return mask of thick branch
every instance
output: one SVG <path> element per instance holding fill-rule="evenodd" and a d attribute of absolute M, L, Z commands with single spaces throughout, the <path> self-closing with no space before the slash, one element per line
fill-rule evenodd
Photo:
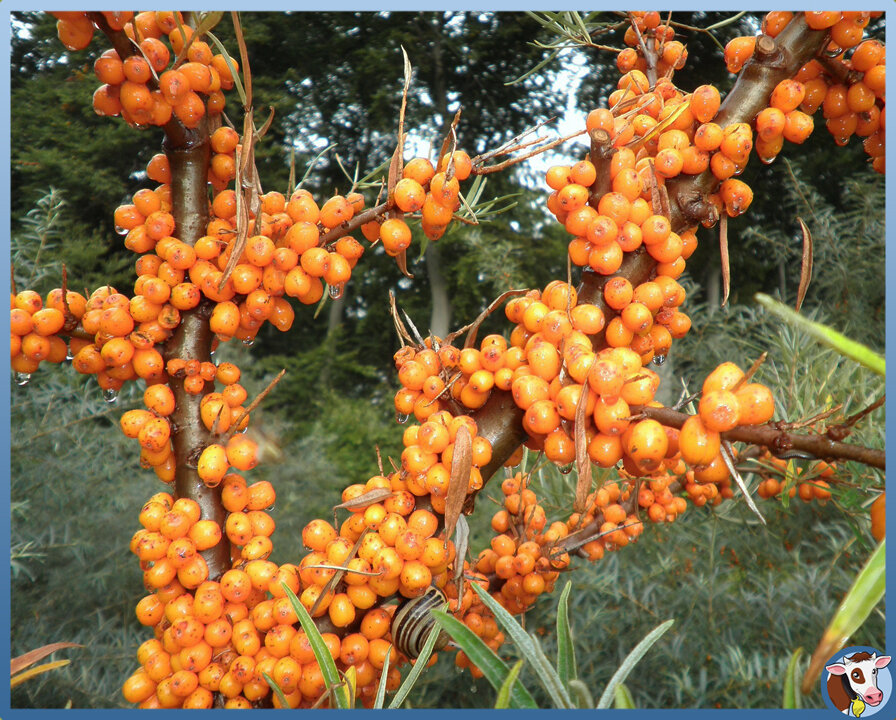
<path fill-rule="evenodd" d="M 210 153 L 206 124 L 202 122 L 197 130 L 167 134 L 164 147 L 171 169 L 172 211 L 180 240 L 192 246 L 205 233 L 208 222 L 207 176 Z M 213 520 L 223 527 L 226 515 L 220 496 L 220 490 L 207 487 L 199 477 L 196 468 L 197 457 L 212 438 L 200 420 L 200 404 L 203 394 L 190 394 L 184 390 L 182 377 L 170 376 L 169 382 L 175 395 L 176 408 L 171 418 L 174 426 L 172 435 L 177 467 L 175 479 L 176 496 L 193 499 L 200 505 L 202 518 Z M 181 323 L 165 346 L 163 354 L 166 359 L 173 358 L 197 359 L 201 362 L 210 361 L 213 335 L 209 326 L 209 319 L 213 303 L 205 299 L 197 308 L 181 313 Z M 230 568 L 229 542 L 223 539 L 217 546 L 202 553 L 209 569 L 209 579 L 216 579 Z"/>

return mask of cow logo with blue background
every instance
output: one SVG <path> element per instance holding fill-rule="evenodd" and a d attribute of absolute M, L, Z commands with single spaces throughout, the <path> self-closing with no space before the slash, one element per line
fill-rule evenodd
<path fill-rule="evenodd" d="M 822 676 L 822 694 L 827 706 L 848 716 L 865 718 L 875 714 L 887 705 L 892 693 L 892 679 L 889 668 L 891 658 L 870 647 L 849 647 L 839 652 L 828 661 Z"/>

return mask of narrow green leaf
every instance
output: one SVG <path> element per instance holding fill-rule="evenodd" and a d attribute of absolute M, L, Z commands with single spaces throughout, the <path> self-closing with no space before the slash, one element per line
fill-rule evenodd
<path fill-rule="evenodd" d="M 53 661 L 32 667 L 19 673 L 11 678 L 11 687 L 14 688 L 32 678 L 42 674 L 68 665 L 71 661 L 67 659 Z"/>
<path fill-rule="evenodd" d="M 757 293 L 754 298 L 764 307 L 790 324 L 799 327 L 821 342 L 831 347 L 842 355 L 852 359 L 881 376 L 885 376 L 885 358 L 875 352 L 863 344 L 852 340 L 825 325 L 806 319 L 785 305 L 762 293 Z"/>
<path fill-rule="evenodd" d="M 289 709 L 289 705 L 282 690 L 276 682 L 266 673 L 262 671 L 262 676 L 277 697 L 283 709 Z"/>
<path fill-rule="evenodd" d="M 783 694 L 783 709 L 797 709 L 801 708 L 801 698 L 798 690 L 799 684 L 798 674 L 799 670 L 799 663 L 804 650 L 800 647 L 795 650 L 790 659 L 786 673 Z"/>
<path fill-rule="evenodd" d="M 643 638 L 624 660 L 612 677 L 597 704 L 597 709 L 608 709 L 612 700 L 615 696 L 615 690 L 618 685 L 624 682 L 636 665 L 656 642 L 674 623 L 674 619 L 669 619 L 660 625 Z"/>
<path fill-rule="evenodd" d="M 493 613 L 498 623 L 516 646 L 520 654 L 529 660 L 538 675 L 540 680 L 557 707 L 569 709 L 573 708 L 572 701 L 555 670 L 547 660 L 540 646 L 499 603 L 477 584 L 471 586 L 483 602 Z"/>
<path fill-rule="evenodd" d="M 511 81 L 505 83 L 506 86 L 514 85 L 523 82 L 527 79 L 552 62 L 556 58 L 560 51 L 556 49 L 547 55 L 548 56 L 522 75 Z"/>
<path fill-rule="evenodd" d="M 571 695 L 574 701 L 575 707 L 579 709 L 591 709 L 594 705 L 593 697 L 589 687 L 581 680 L 574 678 L 569 681 L 568 688 Z"/>
<path fill-rule="evenodd" d="M 882 599 L 885 591 L 885 577 L 886 539 L 884 538 L 866 562 L 835 613 L 812 657 L 810 664 L 802 683 L 804 692 L 813 686 L 826 660 L 846 644 L 848 639 L 863 623 Z"/>
<path fill-rule="evenodd" d="M 557 668 L 560 679 L 564 686 L 568 686 L 570 680 L 576 678 L 577 674 L 575 655 L 568 612 L 568 599 L 571 589 L 571 582 L 567 582 L 560 596 L 557 613 L 557 637 L 558 647 Z"/>
<path fill-rule="evenodd" d="M 614 707 L 617 709 L 635 709 L 633 698 L 630 692 L 625 684 L 621 683 L 616 687 L 615 692 Z"/>
<path fill-rule="evenodd" d="M 281 585 L 290 601 L 292 606 L 308 639 L 319 665 L 327 687 L 331 688 L 338 709 L 349 709 L 350 701 L 347 688 L 341 680 L 333 658 L 313 620 L 307 610 L 284 581 Z"/>
<path fill-rule="evenodd" d="M 433 611 L 433 615 L 441 627 L 451 636 L 454 641 L 468 657 L 472 663 L 479 667 L 485 677 L 494 688 L 499 691 L 509 672 L 507 665 L 474 633 L 463 623 L 447 613 L 439 611 Z M 515 708 L 537 709 L 537 705 L 529 692 L 520 682 L 514 684 L 511 693 L 511 705 Z"/>
<path fill-rule="evenodd" d="M 436 624 L 430 631 L 422 649 L 413 666 L 410 672 L 397 691 L 390 704 L 388 709 L 395 709 L 400 708 L 405 699 L 426 667 L 441 630 L 441 628 Z"/>
<path fill-rule="evenodd" d="M 511 691 L 518 678 L 521 669 L 523 665 L 523 660 L 518 660 L 516 664 L 511 668 L 504 682 L 499 690 L 495 704 L 494 709 L 506 709 L 510 708 Z"/>
<path fill-rule="evenodd" d="M 246 102 L 246 94 L 242 84 L 240 76 L 236 68 L 235 62 L 221 42 L 209 31 L 206 36 L 211 39 L 216 46 L 223 57 L 227 65 L 235 84 L 236 89 L 242 105 L 245 106 Z"/>
<path fill-rule="evenodd" d="M 383 709 L 390 662 L 389 657 L 391 653 L 392 646 L 390 644 L 389 652 L 385 655 L 384 663 L 381 674 L 373 707 L 375 709 Z"/>

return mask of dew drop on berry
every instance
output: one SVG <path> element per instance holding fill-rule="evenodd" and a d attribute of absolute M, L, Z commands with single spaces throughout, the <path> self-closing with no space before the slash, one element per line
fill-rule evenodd
<path fill-rule="evenodd" d="M 759 158 L 762 163 L 766 165 L 769 165 L 773 163 L 777 156 L 778 155 L 772 155 L 767 157 L 760 154 Z"/>
<path fill-rule="evenodd" d="M 328 294 L 331 299 L 336 300 L 342 297 L 344 291 L 345 283 L 339 283 L 337 284 L 328 286 Z"/>
<path fill-rule="evenodd" d="M 396 413 L 396 422 L 400 424 L 406 424 L 409 418 L 409 415 L 406 414 Z"/>
<path fill-rule="evenodd" d="M 246 347 L 250 347 L 254 346 L 255 338 L 247 338 L 242 341 L 242 342 Z"/>
<path fill-rule="evenodd" d="M 18 386 L 23 386 L 27 385 L 31 377 L 31 373 L 24 373 L 16 372 L 14 378 L 15 376 L 15 381 Z"/>
<path fill-rule="evenodd" d="M 125 228 L 121 226 L 115 224 L 114 229 L 115 233 L 121 236 L 127 235 L 129 231 Z"/>
<path fill-rule="evenodd" d="M 558 467 L 559 472 L 564 475 L 570 474 L 574 468 L 575 463 L 569 463 L 569 464 Z"/>
<path fill-rule="evenodd" d="M 653 364 L 657 366 L 663 365 L 666 359 L 666 355 L 655 355 L 652 359 Z"/>
<path fill-rule="evenodd" d="M 65 359 L 66 362 L 71 362 L 73 359 L 74 355 L 70 346 L 68 348 L 67 346 L 67 351 Z"/>
<path fill-rule="evenodd" d="M 108 388 L 103 390 L 103 398 L 105 402 L 111 404 L 116 402 L 118 398 L 118 391 L 112 388 Z"/>

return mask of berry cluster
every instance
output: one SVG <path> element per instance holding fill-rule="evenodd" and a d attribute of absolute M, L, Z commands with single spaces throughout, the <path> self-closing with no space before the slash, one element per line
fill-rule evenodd
<path fill-rule="evenodd" d="M 755 122 L 758 138 L 756 144 L 757 155 L 765 162 L 771 162 L 781 150 L 784 140 L 800 143 L 811 133 L 814 125 L 812 116 L 820 107 L 828 130 L 838 145 L 846 145 L 853 134 L 864 139 L 864 149 L 871 159 L 873 168 L 882 174 L 885 168 L 885 46 L 876 39 L 863 40 L 864 30 L 876 12 L 859 12 L 808 11 L 802 14 L 809 28 L 828 31 L 829 38 L 821 56 L 804 64 L 792 79 L 782 81 L 772 94 L 769 107 L 758 113 Z M 725 59 L 729 71 L 737 74 L 754 52 L 756 37 L 738 37 L 729 42 L 725 50 Z M 793 12 L 775 11 L 767 15 L 762 24 L 762 33 L 775 38 L 794 18 Z"/>
<path fill-rule="evenodd" d="M 242 474 L 257 464 L 258 446 L 241 434 L 250 422 L 237 366 L 174 355 L 166 345 L 189 312 L 207 317 L 209 345 L 235 337 L 250 344 L 266 320 L 285 332 L 295 319 L 288 296 L 306 305 L 340 295 L 365 247 L 349 234 L 356 229 L 400 260 L 412 242 L 407 217 L 418 218 L 430 240 L 442 237 L 460 206 L 460 185 L 474 170 L 467 152 L 444 149 L 437 163 L 414 157 L 390 183 L 386 203 L 369 209 L 358 191 L 318 201 L 305 189 L 247 197 L 233 183 L 244 152 L 239 134 L 219 118 L 236 68 L 199 39 L 178 12 L 57 13 L 59 37 L 73 50 L 88 46 L 95 28 L 126 35 L 140 50 L 126 59 L 109 49 L 96 62 L 95 110 L 135 125 L 178 123 L 208 136 L 208 221 L 201 238 L 185 242 L 172 212 L 172 171 L 166 154 L 151 158 L 146 175 L 158 186 L 142 189 L 115 211 L 114 223 L 138 258 L 133 298 L 105 286 L 87 297 L 64 289 L 11 295 L 12 368 L 22 376 L 69 357 L 78 373 L 95 374 L 102 388 L 115 392 L 128 380 L 144 380 L 144 408 L 123 413 L 120 428 L 141 445 L 141 463 L 168 484 L 185 465 L 220 502 L 213 512 L 174 491 L 157 493 L 144 506 L 130 547 L 140 562 L 148 595 L 137 604 L 137 618 L 156 634 L 138 649 L 139 667 L 124 684 L 124 697 L 142 707 L 253 707 L 264 702 L 280 706 L 265 677 L 273 678 L 290 708 L 324 703 L 327 683 L 283 586 L 313 615 L 340 672 L 353 667 L 357 697 L 371 706 L 388 659 L 387 690 L 398 688 L 401 664 L 415 659 L 419 635 L 401 626 L 414 599 L 445 595 L 449 610 L 496 651 L 506 638 L 471 587 L 478 583 L 514 615 L 523 612 L 552 587 L 575 553 L 594 561 L 637 540 L 648 522 L 673 522 L 687 509 L 733 497 L 729 465 L 737 458 L 724 433 L 769 421 L 774 413 L 773 394 L 732 363 L 723 363 L 704 380 L 697 409 L 679 427 L 657 421 L 658 364 L 690 327 L 679 278 L 696 246 L 696 225 L 747 211 L 753 191 L 736 177 L 753 151 L 769 162 L 787 141 L 805 141 L 820 106 L 838 143 L 853 133 L 864 136 L 876 169 L 883 171 L 884 49 L 876 40 L 860 41 L 871 13 L 769 13 L 762 30 L 772 38 L 796 18 L 828 31 L 839 55 L 810 61 L 772 91 L 768 107 L 750 121 L 717 125 L 722 97 L 710 84 L 685 94 L 671 80 L 687 59 L 687 50 L 656 12 L 635 12 L 616 62 L 622 77 L 606 108 L 593 109 L 586 120 L 593 151 L 580 162 L 547 170 L 548 207 L 571 235 L 569 257 L 587 271 L 580 289 L 559 280 L 508 301 L 504 311 L 514 330 L 457 348 L 450 337 L 404 346 L 394 356 L 400 387 L 394 402 L 400 421 L 418 420 L 404 430 L 400 465 L 344 489 L 333 523 L 314 519 L 301 531 L 306 553 L 296 564 L 271 562 L 275 490 L 266 480 L 249 484 Z M 477 421 L 496 392 L 512 397 L 530 448 L 563 467 L 577 459 L 576 444 L 584 438 L 587 457 L 602 468 L 618 467 L 618 477 L 587 493 L 566 520 L 550 520 L 524 473 L 515 473 L 501 484 L 503 499 L 490 524 L 496 535 L 472 563 L 461 557 L 445 526 L 451 485 L 460 481 L 466 506 L 482 488 L 495 450 Z M 758 495 L 827 499 L 832 467 L 820 466 L 804 477 L 768 455 Z M 674 227 L 666 183 L 710 172 L 716 182 L 705 203 L 717 211 Z M 184 457 L 175 458 L 171 427 L 181 401 L 195 410 L 208 435 Z M 726 63 L 736 73 L 754 53 L 756 38 L 737 38 L 726 49 Z M 619 271 L 634 254 L 651 259 L 645 279 L 634 281 Z M 226 569 L 210 578 L 209 559 L 217 548 L 227 555 Z M 871 508 L 873 532 L 882 532 L 883 494 Z M 462 652 L 456 665 L 482 673 Z M 519 465 L 522 447 L 504 465 Z"/>
<path fill-rule="evenodd" d="M 175 116 L 186 128 L 196 128 L 204 116 L 220 115 L 225 106 L 224 91 L 234 87 L 232 71 L 223 55 L 214 53 L 206 42 L 193 37 L 193 29 L 185 23 L 182 14 L 168 11 L 146 11 L 135 14 L 131 12 L 101 12 L 105 28 L 114 31 L 123 31 L 139 50 L 123 59 L 115 49 L 106 50 L 94 63 L 94 72 L 102 84 L 94 93 L 93 106 L 97 114 L 107 116 L 121 116 L 132 126 L 164 126 Z M 83 12 L 56 12 L 58 36 L 70 50 L 83 50 L 91 41 L 94 29 L 101 21 Z"/>

